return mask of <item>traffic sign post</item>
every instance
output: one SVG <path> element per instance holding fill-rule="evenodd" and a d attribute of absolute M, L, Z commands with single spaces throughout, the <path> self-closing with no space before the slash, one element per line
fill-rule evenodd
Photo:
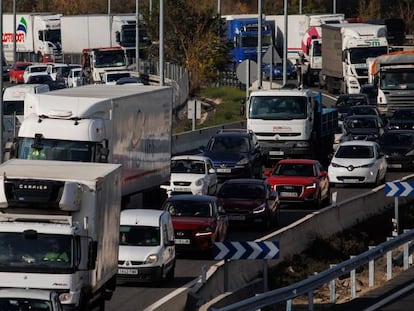
<path fill-rule="evenodd" d="M 214 260 L 225 260 L 224 269 L 224 291 L 228 291 L 228 268 L 227 264 L 228 260 L 252 260 L 263 259 L 263 271 L 264 291 L 267 291 L 267 259 L 279 259 L 279 241 L 259 241 L 255 242 L 251 241 L 241 241 L 237 242 L 231 241 L 226 241 L 224 242 L 215 242 L 213 250 Z"/>
<path fill-rule="evenodd" d="M 393 221 L 393 228 L 394 226 L 393 236 L 397 236 L 399 233 L 399 206 L 398 197 L 404 196 L 414 196 L 414 182 L 405 182 L 396 181 L 392 182 L 387 182 L 385 186 L 385 191 L 387 197 L 394 196 L 394 213 L 395 213 Z"/>

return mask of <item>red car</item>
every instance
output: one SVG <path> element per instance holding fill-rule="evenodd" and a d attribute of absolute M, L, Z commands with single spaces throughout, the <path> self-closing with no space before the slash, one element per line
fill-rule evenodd
<path fill-rule="evenodd" d="M 32 65 L 32 63 L 28 62 L 17 62 L 10 68 L 9 73 L 9 77 L 10 83 L 24 83 L 23 76 L 23 74 L 27 66 Z"/>
<path fill-rule="evenodd" d="M 177 252 L 190 252 L 194 251 L 206 254 L 212 252 L 213 246 L 216 241 L 222 242 L 227 238 L 228 218 L 218 198 L 214 196 L 204 195 L 176 195 L 168 198 L 163 205 L 163 209 L 171 213 L 175 238 L 175 246 Z"/>
<path fill-rule="evenodd" d="M 267 176 L 267 180 L 278 193 L 279 197 L 281 203 L 294 204 L 302 204 L 316 208 L 320 208 L 325 204 L 330 205 L 330 191 L 329 180 L 327 172 L 319 161 L 310 159 L 285 159 L 279 161 L 272 170 L 263 172 Z"/>

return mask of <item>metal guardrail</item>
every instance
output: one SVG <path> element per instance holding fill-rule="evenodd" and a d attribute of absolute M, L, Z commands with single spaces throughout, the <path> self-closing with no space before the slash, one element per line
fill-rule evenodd
<path fill-rule="evenodd" d="M 392 265 L 392 250 L 404 244 L 404 260 L 404 270 L 408 269 L 409 244 L 414 238 L 414 229 L 405 232 L 399 236 L 391 238 L 387 241 L 361 254 L 332 267 L 316 275 L 310 277 L 304 280 L 288 286 L 261 294 L 221 308 L 210 308 L 209 311 L 249 311 L 279 303 L 286 302 L 288 311 L 292 299 L 305 294 L 309 294 L 309 310 L 313 310 L 313 290 L 333 281 L 337 278 L 348 273 L 354 272 L 357 268 L 370 263 L 386 254 L 387 256 L 387 279 L 391 278 L 391 270 L 389 265 Z M 370 270 L 374 265 L 370 264 Z"/>

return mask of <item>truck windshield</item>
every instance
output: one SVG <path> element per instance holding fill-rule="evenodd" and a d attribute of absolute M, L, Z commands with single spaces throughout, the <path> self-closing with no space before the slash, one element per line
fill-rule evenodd
<path fill-rule="evenodd" d="M 374 58 L 381 55 L 389 53 L 388 52 L 388 48 L 385 46 L 381 46 L 379 47 L 371 47 L 351 48 L 350 51 L 350 60 L 351 64 L 366 64 L 366 59 L 369 58 Z"/>
<path fill-rule="evenodd" d="M 26 271 L 43 271 L 47 270 L 58 273 L 68 269 L 72 267 L 74 262 L 74 240 L 72 236 L 65 235 L 45 234 L 37 233 L 31 230 L 26 232 L 0 232 L 0 269 L 3 271 L 10 269 L 23 269 Z"/>
<path fill-rule="evenodd" d="M 381 72 L 380 81 L 381 79 L 380 86 L 381 90 L 399 90 L 403 89 L 412 90 L 414 89 L 414 66 L 413 68 L 407 69 L 400 68 L 393 70 L 389 70 Z"/>
<path fill-rule="evenodd" d="M 46 30 L 44 31 L 45 41 L 49 41 L 55 44 L 60 44 L 61 40 L 61 30 L 59 29 L 53 29 L 49 30 Z"/>
<path fill-rule="evenodd" d="M 49 160 L 70 161 L 93 162 L 96 146 L 94 142 L 68 141 L 63 140 L 43 139 L 37 142 L 35 138 L 26 138 L 19 138 L 19 148 L 17 157 L 20 159 L 32 159 Z M 32 144 L 37 148 L 33 148 Z"/>
<path fill-rule="evenodd" d="M 251 34 L 252 35 L 245 35 L 241 36 L 240 41 L 240 47 L 257 47 L 258 45 L 258 36 L 256 33 L 255 35 Z M 270 46 L 272 41 L 271 34 L 262 34 L 262 46 Z"/>
<path fill-rule="evenodd" d="M 95 66 L 96 68 L 115 67 L 126 66 L 126 59 L 125 54 L 123 50 L 112 50 L 108 51 L 95 51 L 96 55 Z"/>
<path fill-rule="evenodd" d="M 4 101 L 3 104 L 3 114 L 6 115 L 13 115 L 15 112 L 16 114 L 17 115 L 23 115 L 24 111 L 24 101 L 22 100 L 17 100 L 15 101 Z"/>
<path fill-rule="evenodd" d="M 285 120 L 294 119 L 305 119 L 307 116 L 307 98 L 300 96 L 280 96 L 276 97 L 268 96 L 260 96 L 256 97 L 252 97 L 249 108 L 249 119 Z"/>

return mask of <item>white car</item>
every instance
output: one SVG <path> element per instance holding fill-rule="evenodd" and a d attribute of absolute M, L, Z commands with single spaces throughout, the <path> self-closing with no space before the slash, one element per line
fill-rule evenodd
<path fill-rule="evenodd" d="M 31 289 L 15 288 L 10 288 L 8 289 L 0 289 L 0 310 L 42 310 L 59 311 L 63 311 L 63 308 L 59 299 L 58 293 L 54 291 L 48 290 Z"/>
<path fill-rule="evenodd" d="M 23 77 L 24 83 L 27 83 L 31 75 L 40 74 L 47 74 L 47 65 L 43 64 L 34 64 L 27 67 L 26 68 L 23 74 Z"/>
<path fill-rule="evenodd" d="M 378 185 L 385 180 L 387 168 L 387 164 L 385 156 L 382 152 L 380 147 L 376 142 L 370 141 L 359 141 L 357 140 L 344 142 L 339 145 L 334 155 L 328 168 L 328 174 L 331 185 L 340 184 L 373 184 Z"/>
<path fill-rule="evenodd" d="M 168 196 L 179 194 L 208 195 L 215 195 L 217 189 L 218 183 L 216 171 L 210 158 L 198 155 L 182 155 L 178 156 L 174 156 L 171 160 L 171 176 L 169 185 L 160 186 L 167 191 Z"/>

